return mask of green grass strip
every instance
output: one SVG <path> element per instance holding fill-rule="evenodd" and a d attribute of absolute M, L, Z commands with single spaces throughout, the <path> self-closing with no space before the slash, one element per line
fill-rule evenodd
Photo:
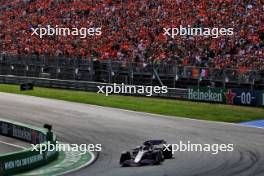
<path fill-rule="evenodd" d="M 117 95 L 111 95 L 107 97 L 103 94 L 99 94 L 90 92 L 67 90 L 62 89 L 44 88 L 36 87 L 31 91 L 20 91 L 18 85 L 12 85 L 0 84 L 0 92 L 4 92 L 42 97 L 46 98 L 63 100 L 67 101 L 111 107 L 124 109 L 145 112 L 164 115 L 193 118 L 194 119 L 199 119 L 215 121 L 232 122 L 241 122 L 262 119 L 264 119 L 264 108 L 237 106 L 217 104 L 203 103 L 186 101 L 182 101 L 169 99 L 152 98 L 144 97 L 125 96 Z"/>

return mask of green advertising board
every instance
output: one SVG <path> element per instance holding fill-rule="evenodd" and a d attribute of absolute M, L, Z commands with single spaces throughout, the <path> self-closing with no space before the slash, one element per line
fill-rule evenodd
<path fill-rule="evenodd" d="M 28 148 L 23 150 L 11 153 L 4 154 L 0 155 L 0 176 L 8 176 L 12 175 L 36 168 L 36 167 L 44 165 L 57 158 L 59 153 L 60 152 L 54 151 L 46 151 L 42 154 L 38 151 L 34 151 L 33 148 Z M 47 133 L 46 129 L 42 129 L 28 125 L 8 120 L 0 119 L 0 135 L 1 135 L 22 140 L 23 141 L 28 142 L 32 144 L 39 144 L 43 145 L 36 148 L 45 147 L 47 148 L 48 142 L 46 137 Z M 55 144 L 57 140 L 54 134 L 50 142 Z"/>
<path fill-rule="evenodd" d="M 264 90 L 262 93 L 262 106 L 264 106 Z"/>
<path fill-rule="evenodd" d="M 190 87 L 188 90 L 188 98 L 189 100 L 200 101 L 212 102 L 223 103 L 224 101 L 224 93 L 225 93 L 224 89 L 217 88 L 213 88 L 201 87 L 200 88 L 196 87 Z"/>

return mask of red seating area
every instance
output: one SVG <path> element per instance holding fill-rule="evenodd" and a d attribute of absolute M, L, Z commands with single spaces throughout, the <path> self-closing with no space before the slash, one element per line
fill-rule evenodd
<path fill-rule="evenodd" d="M 126 60 L 141 62 L 154 61 L 199 66 L 205 66 L 219 68 L 237 68 L 245 71 L 251 69 L 264 69 L 264 5 L 262 0 L 254 0 L 250 1 L 240 0 L 124 0 L 11 0 L 0 0 L 0 54 L 8 54 L 21 55 L 28 54 L 77 57 L 88 58 L 95 57 L 101 59 Z M 37 36 L 31 36 L 31 27 L 46 26 L 46 25 L 66 27 L 75 27 L 79 28 L 84 27 L 102 27 L 102 35 L 98 36 L 88 37 L 84 39 L 74 36 L 70 36 L 66 37 L 62 36 L 53 37 L 47 36 L 41 39 Z M 163 32 L 163 27 L 179 27 L 179 25 L 197 27 L 215 27 L 234 28 L 234 36 L 221 36 L 218 38 L 207 38 L 203 36 L 178 36 L 174 39 L 164 36 Z"/>

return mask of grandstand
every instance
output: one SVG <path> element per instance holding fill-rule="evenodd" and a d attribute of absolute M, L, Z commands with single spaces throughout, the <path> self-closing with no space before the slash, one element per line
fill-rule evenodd
<path fill-rule="evenodd" d="M 129 0 L 99 0 L 95 1 L 87 0 L 1 0 L 0 5 L 0 52 L 2 60 L 2 74 L 6 73 L 5 68 L 14 67 L 8 72 L 15 72 L 20 66 L 15 66 L 14 60 L 19 64 L 19 57 L 22 64 L 21 69 L 12 74 L 37 76 L 43 73 L 49 73 L 49 77 L 61 79 L 71 79 L 90 80 L 111 82 L 115 81 L 141 84 L 146 79 L 149 85 L 162 83 L 173 87 L 177 86 L 177 79 L 187 79 L 188 84 L 196 84 L 198 79 L 200 85 L 201 74 L 203 79 L 209 81 L 205 85 L 211 84 L 212 79 L 221 82 L 234 82 L 241 85 L 245 83 L 251 86 L 257 84 L 263 84 L 264 56 L 264 6 L 261 0 L 246 1 L 238 0 L 197 0 L 193 1 L 187 0 L 143 0 L 139 1 Z M 102 35 L 83 39 L 72 36 L 47 36 L 41 39 L 37 36 L 31 36 L 31 27 L 44 27 L 48 25 L 67 27 L 102 27 Z M 196 27 L 217 27 L 234 28 L 234 35 L 215 38 L 200 36 L 179 36 L 173 39 L 163 35 L 163 27 L 176 27 L 180 25 Z M 60 58 L 71 58 L 63 62 L 73 62 L 77 65 L 72 64 L 61 66 Z M 35 65 L 33 61 L 29 62 L 29 58 L 37 58 L 42 61 Z M 34 73 L 29 72 L 33 66 L 35 68 Z M 6 59 L 16 57 L 10 61 Z M 111 67 L 108 66 L 111 60 Z"/>

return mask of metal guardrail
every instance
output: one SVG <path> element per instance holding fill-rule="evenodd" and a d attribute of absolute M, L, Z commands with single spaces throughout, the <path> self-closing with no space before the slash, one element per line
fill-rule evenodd
<path fill-rule="evenodd" d="M 77 90 L 87 91 L 94 92 L 98 92 L 98 87 L 96 86 L 103 86 L 112 85 L 114 84 L 104 83 L 94 82 L 84 81 L 64 80 L 53 79 L 41 78 L 28 77 L 20 76 L 4 75 L 0 75 L 0 83 L 11 84 L 18 84 L 25 83 L 29 82 L 34 84 L 36 86 L 44 87 L 59 88 Z M 160 97 L 168 98 L 187 99 L 188 95 L 188 93 L 187 89 L 172 88 L 168 88 L 168 93 L 164 94 L 163 93 L 157 94 L 153 94 L 153 96 Z"/>
<path fill-rule="evenodd" d="M 196 92 L 192 90 L 193 94 L 190 98 L 190 86 L 188 89 L 174 88 L 168 88 L 166 93 L 154 93 L 154 90 L 151 96 L 156 97 L 163 98 L 178 99 L 196 101 L 215 102 L 227 104 L 231 104 L 253 106 L 264 106 L 264 92 L 259 90 L 239 89 L 226 89 L 207 87 L 196 87 Z M 42 78 L 26 77 L 20 76 L 4 75 L 0 75 L 0 83 L 10 84 L 32 83 L 36 86 L 42 87 L 57 88 L 76 90 L 95 92 L 99 92 L 100 88 L 98 87 L 107 86 L 111 86 L 112 88 L 116 86 L 122 86 L 122 85 L 106 83 L 94 82 L 85 81 L 63 80 Z M 138 93 L 122 94 L 127 95 L 139 96 L 150 95 L 146 92 L 144 94 L 137 92 Z M 214 100 L 215 95 L 210 96 L 211 93 L 217 93 L 222 97 L 219 101 Z M 231 100 L 227 99 L 228 94 L 234 96 Z M 143 86 L 143 87 L 147 91 L 149 86 Z M 221 93 L 215 91 L 222 89 Z M 137 87 L 139 85 L 132 85 Z"/>

